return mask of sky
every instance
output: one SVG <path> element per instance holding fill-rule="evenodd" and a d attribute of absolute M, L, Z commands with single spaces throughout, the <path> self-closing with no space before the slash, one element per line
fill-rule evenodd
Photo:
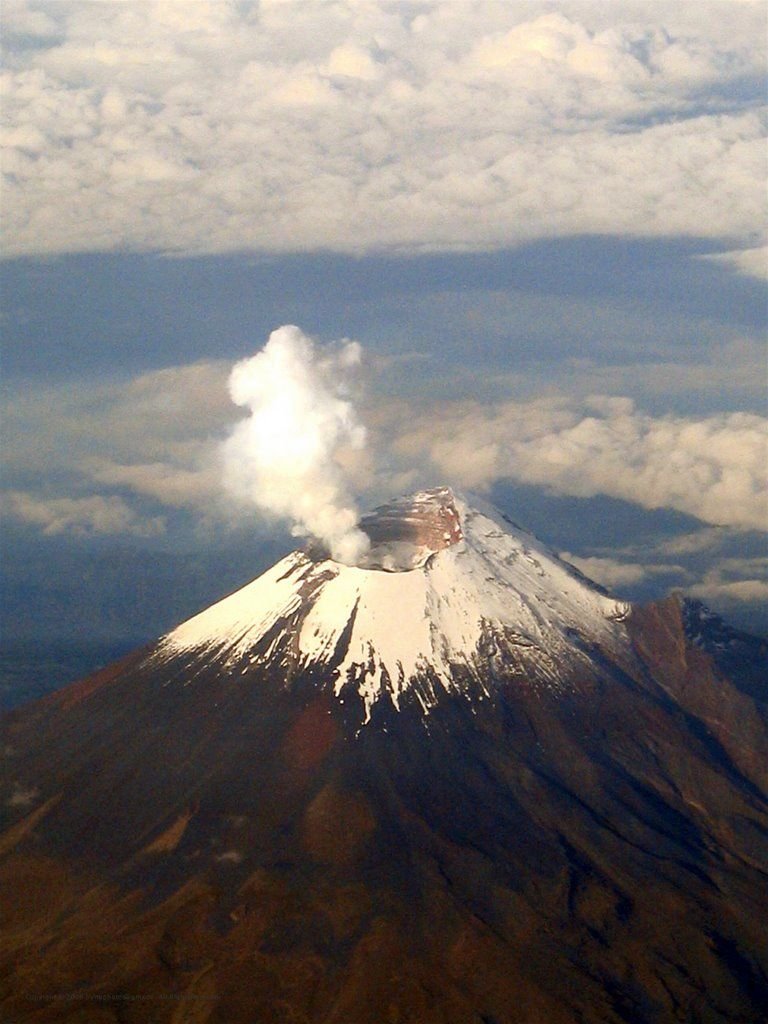
<path fill-rule="evenodd" d="M 358 342 L 359 368 L 344 387 L 368 441 L 334 450 L 336 469 L 361 509 L 419 486 L 445 484 L 482 493 L 619 596 L 645 601 L 681 588 L 746 628 L 768 632 L 766 287 L 765 6 L 758 0 L 679 0 L 536 2 L 245 2 L 6 0 L 3 9 L 2 364 L 3 440 L 0 608 L 4 637 L 149 638 L 248 580 L 296 543 L 286 521 L 232 499 L 221 455 L 243 415 L 226 388 L 234 364 L 262 350 L 273 331 L 294 324 L 329 357 Z"/>

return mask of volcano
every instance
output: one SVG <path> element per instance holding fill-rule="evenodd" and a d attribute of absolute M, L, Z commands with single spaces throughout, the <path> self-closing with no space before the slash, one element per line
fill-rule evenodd
<path fill-rule="evenodd" d="M 702 606 L 675 596 L 640 608 L 617 601 L 495 510 L 441 487 L 394 501 L 361 520 L 372 546 L 358 565 L 341 565 L 315 544 L 289 555 L 257 580 L 106 670 L 9 714 L 4 727 L 0 875 L 3 917 L 0 945 L 2 1020 L 182 1024 L 664 1024 L 675 1021 L 758 1024 L 768 1007 L 768 738 L 766 644 L 727 626 Z"/>

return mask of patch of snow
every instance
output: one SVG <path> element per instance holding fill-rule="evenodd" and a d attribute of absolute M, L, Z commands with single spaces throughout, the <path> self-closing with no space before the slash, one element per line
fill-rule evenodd
<path fill-rule="evenodd" d="M 249 650 L 274 624 L 301 606 L 299 583 L 310 562 L 306 556 L 297 551 L 283 559 L 261 576 L 233 594 L 186 621 L 161 640 L 161 645 L 176 653 L 214 646 L 228 648 L 230 659 Z"/>

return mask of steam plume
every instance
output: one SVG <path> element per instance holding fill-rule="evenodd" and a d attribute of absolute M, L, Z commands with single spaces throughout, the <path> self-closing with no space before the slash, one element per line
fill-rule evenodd
<path fill-rule="evenodd" d="M 229 389 L 233 402 L 248 409 L 250 414 L 236 426 L 224 446 L 226 482 L 231 491 L 264 510 L 292 521 L 294 535 L 314 535 L 326 544 L 335 560 L 351 564 L 357 561 L 369 547 L 369 538 L 357 527 L 358 512 L 346 486 L 344 472 L 337 456 L 344 447 L 358 449 L 365 446 L 365 432 L 350 401 L 344 397 L 351 370 L 360 362 L 361 348 L 357 342 L 345 342 L 328 353 L 321 353 L 312 340 L 297 327 L 290 325 L 274 330 L 262 352 L 235 365 L 229 379 Z"/>

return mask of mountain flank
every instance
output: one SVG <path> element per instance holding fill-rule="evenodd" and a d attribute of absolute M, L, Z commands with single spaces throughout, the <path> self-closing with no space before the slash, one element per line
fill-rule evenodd
<path fill-rule="evenodd" d="M 758 1024 L 768 1004 L 768 946 L 764 919 L 768 898 L 768 691 L 765 643 L 731 629 L 701 606 L 676 597 L 640 608 L 616 601 L 494 510 L 442 488 L 399 499 L 363 520 L 372 548 L 358 566 L 341 566 L 318 549 L 296 552 L 240 591 L 96 675 L 10 713 L 3 724 L 0 847 L 3 919 L 0 937 L 0 1019 L 18 1022 L 404 1024 Z"/>

